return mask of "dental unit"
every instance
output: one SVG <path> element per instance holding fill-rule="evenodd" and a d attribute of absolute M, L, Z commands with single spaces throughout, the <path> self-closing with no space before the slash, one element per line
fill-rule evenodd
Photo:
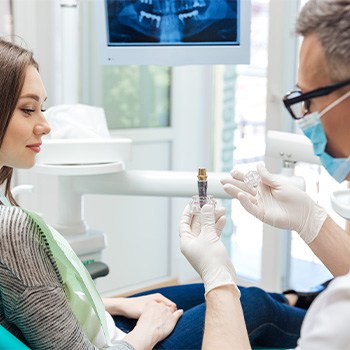
<path fill-rule="evenodd" d="M 127 139 L 104 140 L 91 142 L 91 150 L 100 142 L 99 149 L 106 148 L 109 159 L 101 164 L 101 152 L 86 152 L 87 141 L 53 140 L 46 140 L 43 149 L 38 158 L 36 169 L 39 173 L 51 175 L 58 175 L 58 202 L 60 207 L 57 213 L 55 228 L 68 237 L 72 246 L 80 256 L 84 257 L 90 254 L 92 250 L 103 250 L 106 245 L 106 237 L 95 232 L 90 232 L 84 218 L 83 196 L 89 194 L 98 194 L 140 196 L 173 197 L 191 198 L 195 192 L 201 195 L 207 195 L 207 178 L 210 177 L 210 198 L 223 199 L 231 198 L 223 190 L 220 180 L 227 174 L 219 172 L 207 172 L 205 168 L 201 168 L 196 172 L 137 170 L 127 170 L 127 163 L 130 157 L 131 145 L 131 140 Z M 294 184 L 302 188 L 304 185 L 303 178 L 294 176 L 294 165 L 298 160 L 319 165 L 319 160 L 313 154 L 311 146 L 304 136 L 275 131 L 269 131 L 267 137 L 266 156 L 280 159 L 282 164 L 282 175 L 289 176 Z M 333 195 L 333 206 L 336 210 L 337 202 L 341 207 L 341 214 L 350 216 L 350 206 L 344 202 L 344 196 L 350 197 L 347 190 L 346 195 L 342 191 L 340 200 L 336 195 Z M 65 163 L 55 164 L 55 158 L 59 163 L 64 153 Z M 83 239 L 89 241 L 83 249 L 81 244 Z M 63 152 L 65 142 L 70 152 Z M 84 159 L 85 165 L 78 161 L 79 158 Z M 193 181 L 196 176 L 198 181 Z"/>

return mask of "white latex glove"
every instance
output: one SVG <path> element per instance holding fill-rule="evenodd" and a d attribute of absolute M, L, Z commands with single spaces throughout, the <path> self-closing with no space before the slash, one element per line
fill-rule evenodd
<path fill-rule="evenodd" d="M 224 208 L 217 209 L 215 212 L 212 206 L 208 205 L 204 205 L 201 210 L 201 214 L 193 216 L 190 211 L 190 205 L 187 205 L 183 213 L 180 224 L 180 240 L 181 250 L 184 255 L 203 280 L 205 288 L 205 296 L 211 290 L 217 287 L 225 285 L 235 285 L 238 291 L 236 284 L 236 275 L 235 270 L 224 246 L 220 239 L 220 235 L 225 225 L 226 221 L 224 214 Z"/>
<path fill-rule="evenodd" d="M 250 188 L 244 183 L 243 178 L 245 174 L 237 170 L 232 170 L 230 176 L 221 180 L 224 190 L 233 197 L 238 199 L 244 208 L 253 215 L 263 222 L 281 229 L 295 230 L 307 244 L 313 241 L 318 234 L 327 216 L 327 212 L 310 198 L 307 194 L 291 184 L 285 177 L 269 173 L 263 165 L 259 163 L 257 170 L 261 178 L 261 181 L 257 189 Z"/>

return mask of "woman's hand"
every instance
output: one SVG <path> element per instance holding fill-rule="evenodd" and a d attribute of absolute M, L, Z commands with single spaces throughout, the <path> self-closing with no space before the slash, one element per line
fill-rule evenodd
<path fill-rule="evenodd" d="M 156 344 L 166 338 L 173 330 L 177 322 L 183 313 L 183 310 L 178 310 L 173 306 L 167 306 L 162 302 L 158 302 L 152 299 L 145 307 L 134 329 L 124 337 L 124 340 L 133 345 L 135 349 L 140 350 L 152 349 Z"/>
<path fill-rule="evenodd" d="M 144 311 L 147 305 L 152 301 L 158 302 L 163 304 L 173 310 L 174 312 L 177 308 L 176 304 L 170 300 L 159 293 L 156 293 L 143 296 L 126 298 L 104 298 L 103 300 L 105 307 L 106 311 L 113 315 L 125 316 L 129 318 L 138 319 Z"/>

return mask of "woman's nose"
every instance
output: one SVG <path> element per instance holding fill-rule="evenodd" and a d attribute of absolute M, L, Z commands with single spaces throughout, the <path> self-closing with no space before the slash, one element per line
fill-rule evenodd
<path fill-rule="evenodd" d="M 35 133 L 39 135 L 46 135 L 50 133 L 51 129 L 49 125 L 46 120 L 46 119 L 42 118 L 44 119 L 38 123 L 35 128 Z"/>
<path fill-rule="evenodd" d="M 51 129 L 48 123 L 46 122 L 44 126 L 43 127 L 44 131 L 43 129 L 43 134 L 46 135 L 50 133 Z"/>

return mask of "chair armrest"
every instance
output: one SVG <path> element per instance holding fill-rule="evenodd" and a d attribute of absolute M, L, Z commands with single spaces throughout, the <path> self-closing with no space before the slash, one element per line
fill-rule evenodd
<path fill-rule="evenodd" d="M 94 279 L 108 275 L 109 271 L 109 269 L 108 265 L 102 262 L 91 260 L 84 262 L 84 264 L 90 274 L 92 279 Z"/>

